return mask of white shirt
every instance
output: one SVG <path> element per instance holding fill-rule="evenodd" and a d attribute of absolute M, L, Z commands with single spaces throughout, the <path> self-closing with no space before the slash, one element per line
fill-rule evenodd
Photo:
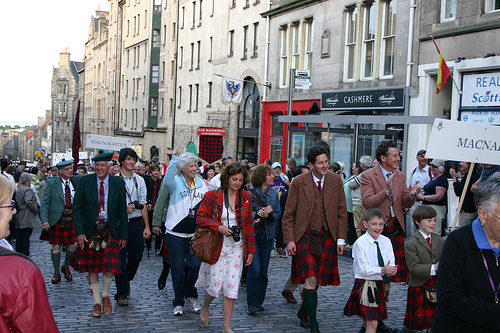
<path fill-rule="evenodd" d="M 416 183 L 418 180 L 418 185 L 424 187 L 431 179 L 429 175 L 430 174 L 429 169 L 430 168 L 427 164 L 421 171 L 417 166 L 416 168 L 412 170 L 412 174 L 410 178 L 410 184 L 409 182 L 410 187 L 413 187 Z"/>
<path fill-rule="evenodd" d="M 128 205 L 134 201 L 140 201 L 138 202 L 146 206 L 147 202 L 147 188 L 145 183 L 144 178 L 138 175 L 133 172 L 132 177 L 128 178 L 120 172 L 119 175 L 125 181 L 127 205 Z M 142 217 L 141 210 L 135 209 L 133 212 L 128 214 L 129 219 L 140 217 Z"/>
<path fill-rule="evenodd" d="M 4 238 L 3 238 L 1 239 L 0 240 L 0 247 L 2 247 L 9 250 L 14 251 L 14 250 L 10 243 Z"/>
<path fill-rule="evenodd" d="M 212 191 L 216 190 L 221 187 L 221 183 L 220 179 L 221 173 L 220 173 L 216 175 L 210 180 L 208 191 Z"/>
<path fill-rule="evenodd" d="M 395 266 L 395 258 L 391 241 L 386 236 L 380 235 L 376 240 L 367 232 L 361 236 L 356 241 L 353 246 L 352 252 L 352 256 L 354 260 L 353 267 L 355 278 L 367 280 L 382 280 L 382 272 L 381 274 L 382 267 L 379 266 L 377 251 L 377 246 L 374 241 L 378 241 L 380 249 L 385 265 L 390 262 L 390 266 Z"/>

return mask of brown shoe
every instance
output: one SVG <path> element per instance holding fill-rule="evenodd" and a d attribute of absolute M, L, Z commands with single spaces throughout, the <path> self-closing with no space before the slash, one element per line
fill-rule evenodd
<path fill-rule="evenodd" d="M 70 271 L 69 267 L 63 267 L 65 266 L 61 267 L 61 272 L 64 273 L 64 276 L 67 281 L 72 281 L 73 279 L 72 275 Z"/>
<path fill-rule="evenodd" d="M 109 296 L 103 296 L 102 299 L 103 308 L 103 312 L 105 315 L 109 315 L 112 311 L 112 305 Z"/>
<path fill-rule="evenodd" d="M 58 284 L 61 280 L 61 274 L 59 273 L 55 273 L 51 281 L 53 285 L 54 284 Z"/>
<path fill-rule="evenodd" d="M 297 301 L 294 297 L 292 292 L 285 290 L 283 290 L 281 294 L 286 299 L 288 303 L 291 303 L 296 304 L 297 302 Z"/>
<path fill-rule="evenodd" d="M 118 298 L 117 303 L 120 306 L 128 306 L 128 300 L 127 296 L 123 295 Z"/>
<path fill-rule="evenodd" d="M 94 304 L 92 312 L 91 311 L 91 316 L 94 317 L 100 317 L 101 315 L 101 304 L 97 303 L 95 304 Z"/>

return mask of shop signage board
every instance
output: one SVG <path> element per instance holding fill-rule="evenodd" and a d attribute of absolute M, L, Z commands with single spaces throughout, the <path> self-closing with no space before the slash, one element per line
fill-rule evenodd
<path fill-rule="evenodd" d="M 435 158 L 447 160 L 462 161 L 500 165 L 500 127 L 488 124 L 470 123 L 441 119 L 436 119 L 433 125 L 427 149 L 426 157 L 431 158 Z"/>
<path fill-rule="evenodd" d="M 130 147 L 132 146 L 132 139 L 128 139 L 108 136 L 104 136 L 91 134 L 87 134 L 86 149 L 95 149 L 99 150 L 99 149 L 111 151 L 118 151 L 123 148 Z"/>
<path fill-rule="evenodd" d="M 497 111 L 490 111 L 484 110 L 472 111 L 460 111 L 460 121 L 468 123 L 476 123 L 496 125 L 500 125 L 500 109 Z"/>
<path fill-rule="evenodd" d="M 209 128 L 200 127 L 197 131 L 197 135 L 216 136 L 225 136 L 226 134 L 226 130 L 223 128 Z"/>
<path fill-rule="evenodd" d="M 492 73 L 482 73 L 466 74 L 463 76 L 462 95 L 461 107 L 500 107 L 500 72 L 496 72 Z"/>
<path fill-rule="evenodd" d="M 311 85 L 310 71 L 308 70 L 304 70 L 299 69 L 295 70 L 295 75 L 294 79 L 295 89 L 309 89 Z"/>
<path fill-rule="evenodd" d="M 321 102 L 321 110 L 326 111 L 351 110 L 353 111 L 360 110 L 385 110 L 404 111 L 406 95 L 404 87 L 395 87 L 391 88 L 376 89 L 360 90 L 353 90 L 326 92 L 322 93 Z"/>

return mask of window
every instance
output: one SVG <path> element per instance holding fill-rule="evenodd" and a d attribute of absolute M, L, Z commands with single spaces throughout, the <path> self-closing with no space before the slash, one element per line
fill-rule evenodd
<path fill-rule="evenodd" d="M 288 39 L 287 32 L 287 26 L 285 25 L 280 28 L 280 66 L 279 83 L 280 87 L 286 87 L 287 83 L 288 71 L 288 48 L 287 37 Z"/>
<path fill-rule="evenodd" d="M 393 6 L 394 1 L 387 1 L 383 3 L 383 8 L 382 41 L 382 47 L 381 52 L 382 56 L 381 61 L 381 72 L 380 76 L 385 77 L 390 76 L 391 78 L 393 74 L 394 64 L 394 53 L 395 33 L 396 15 L 396 11 Z"/>
<path fill-rule="evenodd" d="M 67 93 L 67 86 L 66 84 L 62 84 L 58 87 L 59 89 L 58 90 L 59 94 L 63 94 L 66 95 Z"/>
<path fill-rule="evenodd" d="M 127 20 L 127 30 L 126 37 L 130 36 L 129 35 L 130 25 L 130 20 Z"/>
<path fill-rule="evenodd" d="M 181 10 L 181 24 L 180 29 L 183 29 L 184 28 L 185 14 L 185 7 L 183 6 Z"/>
<path fill-rule="evenodd" d="M 159 66 L 157 65 L 153 65 L 152 68 L 151 78 L 151 82 L 154 84 L 158 84 L 159 82 Z"/>
<path fill-rule="evenodd" d="M 165 70 L 166 72 L 165 62 L 162 62 L 161 77 L 162 83 L 165 79 Z"/>
<path fill-rule="evenodd" d="M 137 17 L 137 33 L 135 34 L 139 35 L 140 33 L 140 14 L 138 14 Z"/>
<path fill-rule="evenodd" d="M 171 73 L 171 77 L 173 77 L 175 69 L 175 62 L 173 59 L 171 62 L 171 70 L 170 68 Z"/>
<path fill-rule="evenodd" d="M 494 11 L 500 10 L 500 0 L 485 0 L 485 11 L 486 13 Z"/>
<path fill-rule="evenodd" d="M 192 109 L 192 105 L 193 91 L 193 86 L 191 85 L 189 85 L 189 106 L 188 111 L 189 113 Z"/>
<path fill-rule="evenodd" d="M 56 151 L 59 152 L 60 150 L 60 142 L 58 141 L 56 141 Z"/>
<path fill-rule="evenodd" d="M 201 26 L 202 22 L 202 4 L 203 4 L 202 0 L 199 0 L 199 21 L 198 26 Z"/>
<path fill-rule="evenodd" d="M 199 101 L 199 84 L 195 84 L 195 107 L 194 111 L 196 112 L 198 111 Z"/>
<path fill-rule="evenodd" d="M 176 24 L 174 21 L 172 24 L 172 40 L 175 40 L 176 32 Z M 166 25 L 165 28 L 165 34 L 164 38 L 166 38 Z M 165 45 L 165 40 L 164 43 Z"/>
<path fill-rule="evenodd" d="M 300 36 L 299 32 L 300 24 L 301 23 L 297 22 L 292 25 L 292 59 L 291 68 L 298 69 L 300 66 Z"/>
<path fill-rule="evenodd" d="M 179 65 L 179 69 L 183 68 L 182 67 L 183 61 L 183 46 L 181 46 L 180 49 Z"/>
<path fill-rule="evenodd" d="M 130 56 L 130 51 L 131 50 L 127 49 L 127 68 L 129 66 Z"/>
<path fill-rule="evenodd" d="M 137 35 L 136 34 L 137 28 L 137 18 L 138 17 L 134 16 L 134 21 L 133 36 Z"/>
<path fill-rule="evenodd" d="M 229 8 L 235 8 L 236 6 L 236 0 L 231 0 L 231 7 Z"/>
<path fill-rule="evenodd" d="M 305 21 L 305 53 L 304 64 L 303 68 L 307 70 L 311 70 L 312 68 L 313 50 L 313 19 L 309 19 Z"/>
<path fill-rule="evenodd" d="M 169 116 L 171 116 L 174 110 L 174 107 L 173 98 L 170 98 L 169 101 L 170 104 L 168 105 L 170 105 L 169 110 L 170 110 L 169 112 Z"/>
<path fill-rule="evenodd" d="M 455 20 L 456 14 L 457 4 L 457 0 L 441 0 L 441 22 L 444 22 L 451 21 Z"/>
<path fill-rule="evenodd" d="M 181 108 L 182 96 L 182 86 L 179 86 L 179 95 L 178 108 Z"/>
<path fill-rule="evenodd" d="M 68 122 L 66 122 L 66 133 L 70 133 L 70 123 Z"/>
<path fill-rule="evenodd" d="M 247 59 L 248 47 L 248 25 L 243 27 L 243 55 L 242 60 Z"/>
<path fill-rule="evenodd" d="M 60 130 L 60 123 L 58 120 L 56 123 L 56 130 L 59 134 Z"/>
<path fill-rule="evenodd" d="M 197 65 L 196 69 L 199 70 L 200 68 L 201 49 L 201 41 L 197 41 Z"/>
<path fill-rule="evenodd" d="M 146 76 L 143 76 L 143 96 L 144 96 L 146 91 L 147 85 L 147 83 Z"/>
<path fill-rule="evenodd" d="M 155 29 L 153 30 L 152 43 L 152 47 L 155 48 L 160 48 L 161 38 L 160 34 L 160 30 L 159 29 Z"/>
<path fill-rule="evenodd" d="M 229 31 L 229 55 L 227 56 L 232 57 L 234 54 L 234 30 L 230 30 L 232 31 Z"/>
<path fill-rule="evenodd" d="M 245 6 L 242 8 L 245 9 L 250 7 L 250 0 L 245 0 Z"/>
<path fill-rule="evenodd" d="M 124 125 L 122 126 L 126 127 L 127 125 L 127 109 L 123 110 L 122 108 L 123 114 L 123 123 Z"/>
<path fill-rule="evenodd" d="M 213 45 L 213 37 L 210 37 L 209 40 L 209 57 L 208 61 L 210 62 L 212 61 Z"/>
<path fill-rule="evenodd" d="M 192 71 L 193 70 L 194 58 L 194 43 L 191 43 L 191 54 L 190 69 L 188 70 Z"/>
<path fill-rule="evenodd" d="M 147 27 L 147 16 L 148 18 L 147 14 L 147 10 L 145 10 L 144 19 L 144 29 L 148 28 Z"/>
<path fill-rule="evenodd" d="M 208 82 L 208 102 L 207 107 L 211 107 L 212 105 L 212 82 Z"/>
<path fill-rule="evenodd" d="M 128 79 L 127 81 L 126 79 L 126 86 L 125 97 L 128 97 L 129 83 Z"/>
<path fill-rule="evenodd" d="M 215 4 L 215 0 L 212 0 L 212 8 L 211 12 L 210 17 L 213 17 L 214 15 Z"/>
<path fill-rule="evenodd" d="M 66 109 L 67 105 L 66 102 L 59 102 L 58 105 L 58 113 L 61 114 L 66 114 Z"/>
<path fill-rule="evenodd" d="M 363 37 L 362 52 L 362 71 L 361 71 L 363 79 L 373 79 L 374 61 L 374 57 L 373 59 L 375 36 L 376 22 L 376 3 L 368 3 L 364 9 Z"/>
<path fill-rule="evenodd" d="M 192 6 L 193 4 L 192 20 L 192 28 L 190 29 L 194 29 L 195 28 L 196 16 L 196 1 L 193 1 Z"/>
<path fill-rule="evenodd" d="M 151 105 L 150 116 L 153 117 L 157 117 L 158 111 L 158 98 L 156 97 L 151 97 Z"/>
<path fill-rule="evenodd" d="M 254 23 L 253 48 L 253 57 L 256 57 L 258 54 L 258 42 L 259 36 L 258 32 L 259 24 L 257 21 L 256 23 Z"/>
<path fill-rule="evenodd" d="M 160 117 L 163 118 L 164 116 L 164 98 L 161 98 L 160 111 Z"/>

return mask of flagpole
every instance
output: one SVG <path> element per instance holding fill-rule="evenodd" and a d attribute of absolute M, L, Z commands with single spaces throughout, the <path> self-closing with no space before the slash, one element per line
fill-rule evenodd
<path fill-rule="evenodd" d="M 462 95 L 462 92 L 455 80 L 453 74 L 452 76 L 451 71 L 449 76 L 453 79 L 452 80 L 457 89 L 459 94 Z M 430 35 L 431 38 L 439 54 L 441 55 L 441 54 L 440 50 L 435 41 L 433 35 Z M 455 66 L 453 66 L 454 68 L 455 71 Z"/>
<path fill-rule="evenodd" d="M 253 83 L 259 85 L 265 86 L 269 88 L 271 88 L 271 84 L 260 83 L 258 82 L 246 80 L 239 79 L 223 75 L 214 73 L 213 75 L 221 77 L 226 78 L 237 80 L 249 83 Z"/>

